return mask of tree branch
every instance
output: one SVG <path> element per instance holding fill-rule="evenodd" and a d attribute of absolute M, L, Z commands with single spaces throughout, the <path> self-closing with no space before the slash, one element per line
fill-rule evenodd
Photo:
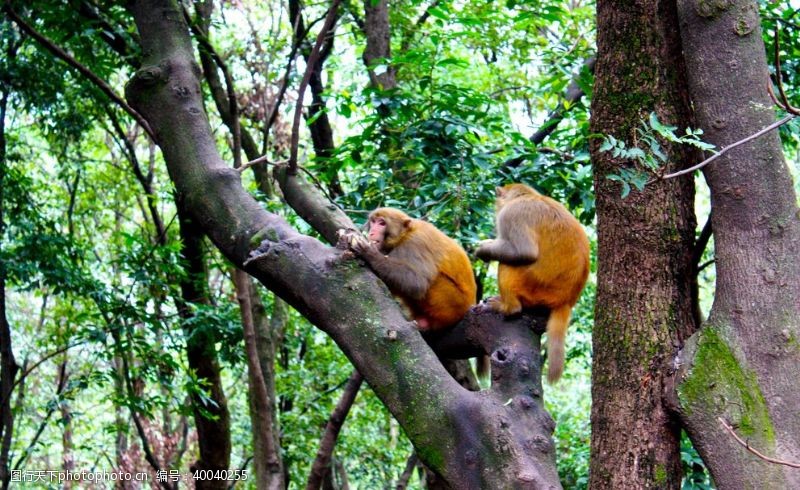
<path fill-rule="evenodd" d="M 233 144 L 233 150 L 234 168 L 239 168 L 241 165 L 241 152 L 242 146 L 241 127 L 239 119 L 239 111 L 234 84 L 233 80 L 227 65 L 208 39 L 206 33 L 202 32 L 200 28 L 196 23 L 192 22 L 188 12 L 183 4 L 181 4 L 182 10 L 186 21 L 199 43 L 201 47 L 212 59 L 224 76 L 227 99 L 227 116 L 229 117 L 224 118 L 232 134 Z M 218 108 L 221 108 L 222 104 L 215 98 Z"/>
<path fill-rule="evenodd" d="M 88 79 L 113 101 L 135 119 L 153 140 L 157 139 L 146 119 L 123 100 L 113 90 L 106 82 L 92 72 L 90 69 L 83 65 L 48 38 L 35 30 L 32 26 L 27 23 L 11 8 L 10 4 L 6 2 L 2 8 L 7 14 L 21 29 L 32 37 L 55 56 L 68 64 Z"/>
<path fill-rule="evenodd" d="M 354 402 L 364 378 L 355 369 L 349 379 L 340 399 L 329 418 L 315 459 L 312 465 L 305 490 L 319 490 L 326 472 L 331 471 L 330 463 L 337 438 L 351 407 Z"/>
<path fill-rule="evenodd" d="M 550 112 L 547 119 L 533 135 L 529 139 L 533 144 L 538 145 L 542 143 L 549 135 L 553 133 L 563 119 L 568 111 L 564 101 L 568 102 L 571 106 L 579 101 L 584 94 L 577 80 L 583 67 L 593 73 L 597 58 L 593 56 L 585 60 L 580 71 L 574 74 L 570 83 L 562 97 L 563 98 L 554 110 Z M 513 168 L 518 166 L 524 161 L 524 157 L 515 157 L 505 162 L 503 166 L 507 168 Z"/>
<path fill-rule="evenodd" d="M 741 437 L 737 435 L 733 428 L 728 424 L 725 421 L 722 417 L 718 417 L 718 420 L 723 426 L 736 440 L 740 444 L 753 454 L 759 458 L 770 463 L 788 466 L 794 468 L 800 468 L 800 463 L 786 461 L 768 457 L 750 446 L 748 442 L 744 441 Z"/>
<path fill-rule="evenodd" d="M 341 0 L 333 0 L 326 16 L 325 21 L 318 35 L 314 46 L 307 60 L 306 66 L 306 70 L 298 90 L 298 98 L 296 103 L 293 123 L 292 128 L 290 154 L 288 169 L 289 175 L 296 175 L 297 171 L 297 158 L 299 138 L 299 127 L 302 110 L 304 93 L 313 72 L 323 44 L 328 33 L 332 28 L 336 18 L 338 6 Z"/>
<path fill-rule="evenodd" d="M 36 432 L 27 447 L 22 453 L 13 466 L 14 470 L 19 470 L 30 455 L 46 427 L 49 420 L 58 405 L 55 404 L 48 404 L 48 409 L 44 416 L 41 420 Z M 55 398 L 59 400 L 65 389 L 67 380 L 66 367 L 66 360 L 59 365 Z"/>
<path fill-rule="evenodd" d="M 408 484 L 413 472 L 417 465 L 419 460 L 415 452 L 413 452 L 409 457 L 406 463 L 405 469 L 401 475 L 396 486 L 395 490 L 406 490 Z"/>
<path fill-rule="evenodd" d="M 755 139 L 787 123 L 796 117 L 793 113 L 763 128 L 757 132 L 747 137 L 729 145 L 719 151 L 709 158 L 691 167 L 672 173 L 664 175 L 648 183 L 654 182 L 658 180 L 664 180 L 691 173 L 711 163 L 722 156 L 729 151 L 735 148 Z"/>

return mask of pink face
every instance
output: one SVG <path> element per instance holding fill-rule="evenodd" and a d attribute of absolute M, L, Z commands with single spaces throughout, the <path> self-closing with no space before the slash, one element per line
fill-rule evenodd
<path fill-rule="evenodd" d="M 377 217 L 370 220 L 369 233 L 368 237 L 370 242 L 374 244 L 379 248 L 380 248 L 383 242 L 386 231 L 386 222 L 384 218 L 380 217 Z"/>

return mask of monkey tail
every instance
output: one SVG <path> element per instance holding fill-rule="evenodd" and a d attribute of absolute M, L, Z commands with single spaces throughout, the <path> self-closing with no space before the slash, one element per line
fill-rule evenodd
<path fill-rule="evenodd" d="M 547 323 L 547 342 L 548 370 L 547 379 L 549 383 L 553 384 L 559 380 L 563 371 L 565 356 L 565 339 L 571 313 L 572 306 L 568 305 L 564 305 L 559 307 L 552 309 Z"/>

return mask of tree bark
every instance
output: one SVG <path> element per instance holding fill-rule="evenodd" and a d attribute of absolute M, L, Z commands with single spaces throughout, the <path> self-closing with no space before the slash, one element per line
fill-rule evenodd
<path fill-rule="evenodd" d="M 250 276 L 246 276 L 249 282 L 250 300 L 255 332 L 255 340 L 259 367 L 266 386 L 269 408 L 265 413 L 257 412 L 255 404 L 255 390 L 250 379 L 249 395 L 251 411 L 251 422 L 254 428 L 253 454 L 257 488 L 267 488 L 271 480 L 280 478 L 281 485 L 286 486 L 285 477 L 285 470 L 281 454 L 280 428 L 278 423 L 275 381 L 275 365 L 277 348 L 281 341 L 286 320 L 286 306 L 278 297 L 274 298 L 271 318 L 268 317 L 257 288 L 258 286 Z M 262 440 L 256 436 L 261 433 L 261 425 L 266 426 L 271 440 Z M 272 473 L 273 460 L 282 468 L 280 477 Z"/>
<path fill-rule="evenodd" d="M 174 1 L 140 0 L 130 3 L 146 55 L 141 68 L 127 86 L 127 97 L 151 122 L 182 205 L 228 259 L 247 270 L 333 338 L 405 430 L 423 461 L 456 488 L 559 488 L 552 437 L 553 422 L 541 405 L 539 334 L 533 332 L 525 318 L 510 323 L 489 311 L 477 316 L 473 328 L 474 339 L 492 321 L 494 335 L 478 352 L 492 352 L 494 387 L 485 393 L 467 392 L 452 379 L 411 322 L 407 322 L 382 282 L 346 254 L 296 232 L 280 217 L 267 212 L 242 188 L 238 173 L 221 161 L 204 111 L 190 42 L 181 12 Z"/>
<path fill-rule="evenodd" d="M 186 337 L 188 366 L 195 372 L 198 379 L 207 383 L 209 392 L 209 398 L 215 403 L 209 404 L 196 394 L 192 396 L 195 424 L 198 435 L 199 458 L 191 467 L 193 472 L 200 470 L 229 470 L 231 445 L 230 432 L 230 417 L 220 375 L 220 369 L 214 349 L 214 341 L 210 331 L 194 328 L 187 328 Z M 193 221 L 186 216 L 186 209 L 178 202 L 180 233 L 183 246 L 182 254 L 185 261 L 186 276 L 181 282 L 182 301 L 179 307 L 179 313 L 183 319 L 191 318 L 192 313 L 189 308 L 191 303 L 210 304 L 208 296 L 205 264 L 202 251 L 202 236 Z M 196 489 L 227 489 L 226 480 L 211 479 L 199 479 L 195 481 Z"/>
<path fill-rule="evenodd" d="M 388 0 L 364 0 L 365 18 L 364 30 L 367 37 L 365 49 L 363 55 L 363 59 L 368 69 L 371 82 L 373 87 L 385 90 L 390 90 L 396 88 L 395 68 L 389 62 L 391 55 L 391 36 Z M 378 74 L 374 69 L 376 65 L 383 60 L 387 60 L 385 70 Z"/>
<path fill-rule="evenodd" d="M 593 343 L 590 488 L 681 488 L 680 430 L 664 403 L 664 379 L 668 376 L 675 351 L 696 328 L 692 248 L 696 225 L 693 208 L 694 189 L 691 179 L 660 181 L 621 199 L 621 186 L 607 177 L 632 164 L 599 151 L 600 142 L 595 139 L 591 146 L 596 194 L 598 241 L 597 291 Z M 623 1 L 601 0 L 597 1 L 598 49 L 591 126 L 593 133 L 610 134 L 620 140 L 634 142 L 642 120 L 655 110 L 660 121 L 684 127 L 691 121 L 674 1 Z M 683 168 L 697 156 L 693 151 L 662 141 L 662 150 L 669 156 L 669 168 Z"/>
<path fill-rule="evenodd" d="M 800 219 L 795 192 L 776 131 L 733 150 L 703 170 L 710 189 L 716 261 L 716 294 L 710 315 L 701 332 L 693 336 L 682 355 L 677 390 L 679 406 L 688 432 L 719 488 L 800 488 L 800 471 L 762 461 L 733 439 L 718 420 L 720 416 L 757 450 L 778 459 L 800 461 L 800 389 L 797 384 L 800 362 L 800 261 L 796 260 L 800 243 Z M 756 1 L 701 2 L 694 0 L 679 0 L 680 27 L 688 69 L 691 95 L 699 125 L 705 132 L 704 139 L 722 148 L 775 121 L 775 114 L 765 88 L 769 76 Z"/>

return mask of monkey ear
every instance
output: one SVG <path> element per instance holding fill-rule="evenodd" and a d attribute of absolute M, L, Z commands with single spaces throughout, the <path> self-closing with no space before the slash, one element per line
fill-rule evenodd
<path fill-rule="evenodd" d="M 404 219 L 402 224 L 404 228 L 409 228 L 412 222 L 412 219 L 408 218 L 406 219 Z"/>
<path fill-rule="evenodd" d="M 496 196 L 497 197 L 502 197 L 504 193 L 504 192 L 503 188 L 498 186 L 498 187 L 495 188 Z"/>

